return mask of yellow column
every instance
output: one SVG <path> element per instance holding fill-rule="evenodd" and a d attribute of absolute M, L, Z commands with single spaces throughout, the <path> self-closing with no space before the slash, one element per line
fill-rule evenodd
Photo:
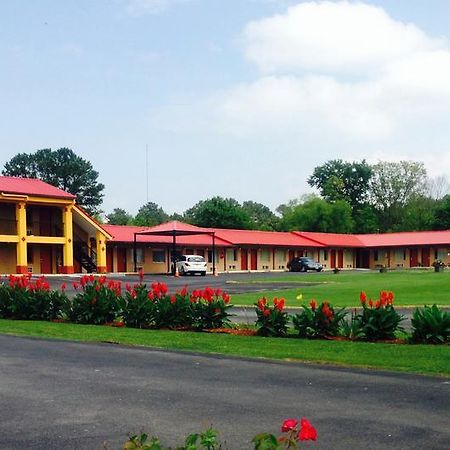
<path fill-rule="evenodd" d="M 17 244 L 16 272 L 23 274 L 28 272 L 27 265 L 27 239 L 26 216 L 26 206 L 25 202 L 20 202 L 16 204 L 16 211 L 17 233 L 19 240 Z"/>
<path fill-rule="evenodd" d="M 74 273 L 73 258 L 73 226 L 72 207 L 68 206 L 63 208 L 63 213 L 62 217 L 63 223 L 63 229 L 65 241 L 63 245 L 63 262 L 62 273 L 70 274 Z"/>
<path fill-rule="evenodd" d="M 107 271 L 106 252 L 106 240 L 103 234 L 99 231 L 97 231 L 96 234 L 96 242 L 97 246 L 96 250 L 97 256 L 97 273 L 106 273 Z"/>

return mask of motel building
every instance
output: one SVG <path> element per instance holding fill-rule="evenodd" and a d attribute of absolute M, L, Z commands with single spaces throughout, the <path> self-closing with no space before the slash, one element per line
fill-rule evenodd
<path fill-rule="evenodd" d="M 196 254 L 205 257 L 211 274 L 214 268 L 219 272 L 285 271 L 289 260 L 297 256 L 308 256 L 321 263 L 325 269 L 379 268 L 384 267 L 391 268 L 430 267 L 437 258 L 450 266 L 450 230 L 357 235 L 295 231 L 291 232 L 279 232 L 202 228 L 176 221 L 170 222 L 153 227 L 122 226 L 100 224 L 77 205 L 73 195 L 39 180 L 10 177 L 0 177 L 0 274 L 16 273 L 63 274 L 80 273 L 125 273 L 142 269 L 146 273 L 170 273 L 173 255 Z"/>

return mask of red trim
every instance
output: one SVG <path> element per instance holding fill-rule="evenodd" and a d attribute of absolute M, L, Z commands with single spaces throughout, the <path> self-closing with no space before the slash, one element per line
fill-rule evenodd
<path fill-rule="evenodd" d="M 107 267 L 105 266 L 97 266 L 97 273 L 107 273 Z"/>
<path fill-rule="evenodd" d="M 74 267 L 72 266 L 61 266 L 61 273 L 64 274 L 73 274 L 74 272 Z"/>
<path fill-rule="evenodd" d="M 28 272 L 28 267 L 26 266 L 16 266 L 16 273 L 19 274 L 27 274 Z"/>

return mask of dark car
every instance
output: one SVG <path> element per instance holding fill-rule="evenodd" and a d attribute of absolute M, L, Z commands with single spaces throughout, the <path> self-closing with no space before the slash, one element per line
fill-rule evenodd
<path fill-rule="evenodd" d="M 323 267 L 321 264 L 308 257 L 297 257 L 288 262 L 287 267 L 291 272 L 305 272 L 309 270 L 314 270 L 318 272 L 322 271 Z"/>

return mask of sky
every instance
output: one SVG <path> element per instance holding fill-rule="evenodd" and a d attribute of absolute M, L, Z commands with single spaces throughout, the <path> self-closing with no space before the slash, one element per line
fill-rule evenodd
<path fill-rule="evenodd" d="M 103 209 L 107 214 L 118 206 L 133 214 L 148 200 L 159 204 L 168 212 L 182 212 L 199 201 L 217 195 L 262 202 L 272 208 L 311 191 L 306 181 L 315 167 L 330 159 L 396 161 L 405 159 L 424 162 L 430 176 L 450 175 L 450 0 L 289 1 L 285 0 L 1 0 L 0 5 L 0 166 L 19 152 L 33 152 L 38 149 L 68 147 L 92 163 L 106 187 Z"/>

